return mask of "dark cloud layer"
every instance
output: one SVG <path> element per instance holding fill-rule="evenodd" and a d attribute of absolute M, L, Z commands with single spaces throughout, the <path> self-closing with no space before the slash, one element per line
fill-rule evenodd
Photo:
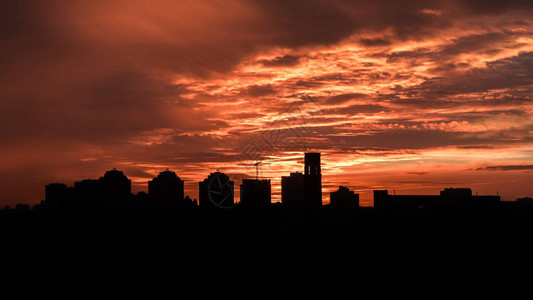
<path fill-rule="evenodd" d="M 500 165 L 498 166 L 490 166 L 478 168 L 475 170 L 499 171 L 516 171 L 529 170 L 533 170 L 533 165 Z"/>

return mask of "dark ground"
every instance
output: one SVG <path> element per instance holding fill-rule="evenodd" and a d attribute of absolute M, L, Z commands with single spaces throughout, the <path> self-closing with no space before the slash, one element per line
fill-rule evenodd
<path fill-rule="evenodd" d="M 3 266 L 13 264 L 18 275 L 15 279 L 23 282 L 32 274 L 43 274 L 37 279 L 48 278 L 54 282 L 59 271 L 63 279 L 79 282 L 78 276 L 89 277 L 96 286 L 102 279 L 112 283 L 126 277 L 138 284 L 126 287 L 133 291 L 152 279 L 179 290 L 191 285 L 205 292 L 216 287 L 230 293 L 230 288 L 240 288 L 249 285 L 262 287 L 253 294 L 268 292 L 270 285 L 288 285 L 310 291 L 324 280 L 329 280 L 330 284 L 341 282 L 350 289 L 366 289 L 378 294 L 398 292 L 390 286 L 420 292 L 420 285 L 437 288 L 427 295 L 440 294 L 449 289 L 449 285 L 474 287 L 472 282 L 489 279 L 499 285 L 504 280 L 528 273 L 532 250 L 533 209 L 502 208 L 494 210 L 452 211 L 382 211 L 366 208 L 350 211 L 336 211 L 326 208 L 316 212 L 292 212 L 274 208 L 266 211 L 202 211 L 198 210 L 152 213 L 126 212 L 87 214 L 2 211 L 0 215 L 0 241 Z M 482 281 L 479 286 L 486 290 L 492 288 Z"/>

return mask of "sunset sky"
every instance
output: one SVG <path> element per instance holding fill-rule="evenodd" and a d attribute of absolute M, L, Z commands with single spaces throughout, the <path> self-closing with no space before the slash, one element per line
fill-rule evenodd
<path fill-rule="evenodd" d="M 445 187 L 470 187 L 479 194 L 499 194 L 504 201 L 533 195 L 533 1 L 381 1 L 246 0 L 100 1 L 20 1 L 2 1 L 0 5 L 0 206 L 22 202 L 35 204 L 44 198 L 44 185 L 54 181 L 71 185 L 80 179 L 100 177 L 112 167 L 123 171 L 132 180 L 133 192 L 147 191 L 147 181 L 168 167 L 186 181 L 185 194 L 197 199 L 198 182 L 217 169 L 232 176 L 238 183 L 242 177 L 255 177 L 255 162 L 261 161 L 259 176 L 272 179 L 273 201 L 279 201 L 281 176 L 303 169 L 303 151 L 322 152 L 324 203 L 329 202 L 329 192 L 343 184 L 360 193 L 362 206 L 371 204 L 373 189 L 388 189 L 399 194 L 437 194 Z"/>

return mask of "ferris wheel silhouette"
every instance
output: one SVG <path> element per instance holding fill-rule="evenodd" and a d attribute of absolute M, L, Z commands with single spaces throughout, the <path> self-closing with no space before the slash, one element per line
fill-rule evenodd
<path fill-rule="evenodd" d="M 214 176 L 209 180 L 208 185 L 208 196 L 210 200 L 216 207 L 226 209 L 232 208 L 237 205 L 234 201 L 234 183 L 230 177 L 225 176 L 221 176 L 221 174 L 214 174 Z"/>

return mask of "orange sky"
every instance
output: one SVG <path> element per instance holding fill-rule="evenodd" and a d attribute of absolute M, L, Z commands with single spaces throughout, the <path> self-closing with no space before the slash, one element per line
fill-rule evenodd
<path fill-rule="evenodd" d="M 360 193 L 362 204 L 370 204 L 372 190 L 387 188 L 401 194 L 436 194 L 445 187 L 469 187 L 480 194 L 500 194 L 504 200 L 533 195 L 532 181 L 533 167 L 533 5 L 528 1 L 297 1 L 186 1 L 86 1 L 22 1 L 0 4 L 0 59 L 3 71 L 0 77 L 0 157 L 0 206 L 19 202 L 36 203 L 44 197 L 44 184 L 57 181 L 69 184 L 84 178 L 97 178 L 113 167 L 123 171 L 133 182 L 133 191 L 147 191 L 147 181 L 168 167 L 186 181 L 186 194 L 197 198 L 197 183 L 217 168 L 237 179 L 255 176 L 254 162 L 261 161 L 261 176 L 273 179 L 273 200 L 279 200 L 280 176 L 303 169 L 303 150 L 322 152 L 324 199 L 327 203 L 329 191 L 342 184 Z"/>

